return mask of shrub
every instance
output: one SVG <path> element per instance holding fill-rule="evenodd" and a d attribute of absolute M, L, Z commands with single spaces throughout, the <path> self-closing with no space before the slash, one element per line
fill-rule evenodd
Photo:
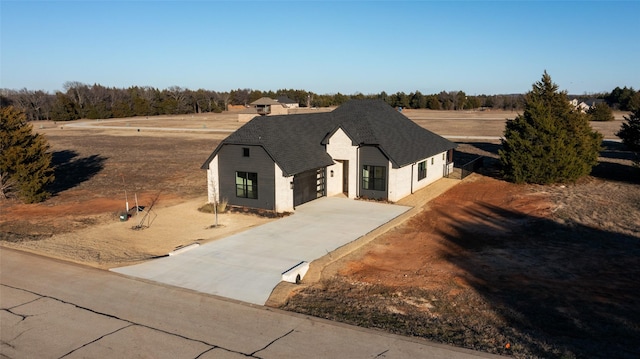
<path fill-rule="evenodd" d="M 620 129 L 615 135 L 621 138 L 624 145 L 634 152 L 636 156 L 635 161 L 636 165 L 640 165 L 640 108 L 638 108 L 628 117 L 625 116 L 626 123 L 623 123 Z"/>
<path fill-rule="evenodd" d="M 588 116 L 589 116 L 591 121 L 613 121 L 615 118 L 611 109 L 607 104 L 603 102 L 604 103 L 594 104 L 587 112 Z"/>
<path fill-rule="evenodd" d="M 218 213 L 225 213 L 228 209 L 228 201 L 225 197 L 219 202 L 217 203 L 217 207 L 215 203 L 207 203 L 199 208 L 197 209 L 201 212 L 208 213 L 216 213 L 216 209 Z"/>

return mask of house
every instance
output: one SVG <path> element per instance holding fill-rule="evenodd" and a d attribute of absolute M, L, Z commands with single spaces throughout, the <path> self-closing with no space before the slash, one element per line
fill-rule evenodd
<path fill-rule="evenodd" d="M 286 96 L 279 96 L 276 101 L 286 108 L 299 108 L 299 103 L 296 101 L 291 99 Z"/>
<path fill-rule="evenodd" d="M 570 103 L 574 108 L 582 113 L 586 113 L 593 107 L 598 104 L 604 103 L 604 99 L 599 99 L 591 98 L 583 101 L 579 101 L 578 99 L 574 99 L 568 102 L 570 102 Z"/>
<path fill-rule="evenodd" d="M 277 101 L 267 97 L 263 97 L 251 103 L 251 105 L 257 110 L 257 114 L 265 116 L 266 115 L 274 115 L 287 114 L 287 110 L 285 106 Z"/>
<path fill-rule="evenodd" d="M 285 95 L 275 100 L 268 97 L 263 97 L 251 103 L 251 106 L 238 114 L 238 122 L 246 122 L 258 115 L 264 116 L 285 115 L 289 113 L 289 109 L 298 107 L 296 102 L 287 98 Z"/>
<path fill-rule="evenodd" d="M 381 100 L 352 100 L 329 112 L 268 116 L 257 116 L 229 136 L 219 144 L 201 167 L 207 170 L 209 202 L 213 202 L 223 198 L 231 205 L 265 209 L 280 212 L 291 212 L 299 205 L 323 196 L 343 195 L 351 199 L 360 198 L 383 199 L 394 202 L 447 175 L 452 168 L 453 150 L 456 144 L 419 126 Z"/>
<path fill-rule="evenodd" d="M 589 111 L 591 107 L 587 103 L 583 102 L 580 102 L 577 106 L 576 108 L 582 113 L 585 113 Z"/>

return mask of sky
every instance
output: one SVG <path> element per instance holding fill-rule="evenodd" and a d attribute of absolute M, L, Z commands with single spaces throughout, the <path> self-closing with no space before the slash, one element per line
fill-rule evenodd
<path fill-rule="evenodd" d="M 57 91 L 62 91 L 64 83 L 70 81 L 114 87 L 149 86 L 161 89 L 177 86 L 193 90 L 204 89 L 223 92 L 238 89 L 262 90 L 297 89 L 322 94 L 369 94 L 419 91 L 426 95 L 445 91 L 464 91 L 469 95 L 525 93 L 547 72 L 560 89 L 571 94 L 609 92 L 618 86 L 640 89 L 640 30 L 637 25 L 640 1 L 264 1 L 28 1 L 0 0 L 0 88 Z"/>

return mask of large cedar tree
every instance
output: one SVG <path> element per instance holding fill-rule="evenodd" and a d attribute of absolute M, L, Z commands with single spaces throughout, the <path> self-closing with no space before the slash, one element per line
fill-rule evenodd
<path fill-rule="evenodd" d="M 11 106 L 0 108 L 0 198 L 15 196 L 27 203 L 41 202 L 50 196 L 45 187 L 52 182 L 54 178 L 51 163 L 52 155 L 48 152 L 49 146 L 45 136 L 33 132 L 32 126 L 26 119 L 25 114 Z"/>
<path fill-rule="evenodd" d="M 588 175 L 596 164 L 601 147 L 602 135 L 592 130 L 586 116 L 573 108 L 570 104 L 566 92 L 559 92 L 557 85 L 553 83 L 550 77 L 545 70 L 541 80 L 533 85 L 531 91 L 525 95 L 525 111 L 514 119 L 507 120 L 502 146 L 499 153 L 504 175 L 508 180 L 518 183 L 529 183 L 542 184 L 574 182 L 581 177 Z"/>

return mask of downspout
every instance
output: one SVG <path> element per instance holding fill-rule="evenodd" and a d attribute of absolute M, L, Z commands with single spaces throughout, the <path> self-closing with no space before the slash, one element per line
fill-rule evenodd
<path fill-rule="evenodd" d="M 386 189 L 387 187 L 386 199 L 388 200 L 390 196 L 391 192 L 391 172 L 393 168 L 393 164 L 389 158 L 387 161 L 388 167 L 387 174 L 388 172 L 387 177 L 386 182 L 387 180 Z"/>
<path fill-rule="evenodd" d="M 295 203 L 295 184 L 294 179 L 295 175 L 293 175 L 292 177 L 291 175 L 290 187 L 292 198 L 292 205 L 294 212 L 296 208 Z"/>
<path fill-rule="evenodd" d="M 410 193 L 412 194 L 414 193 L 413 188 L 414 172 L 415 162 L 413 165 L 412 163 L 411 172 L 411 178 L 410 182 L 411 184 L 411 188 Z"/>
<path fill-rule="evenodd" d="M 355 194 L 356 192 L 356 198 L 360 198 L 360 179 L 361 173 L 359 169 L 359 165 L 360 151 L 361 145 L 358 145 L 357 149 L 356 158 L 356 167 L 355 171 L 356 175 L 356 189 Z"/>

